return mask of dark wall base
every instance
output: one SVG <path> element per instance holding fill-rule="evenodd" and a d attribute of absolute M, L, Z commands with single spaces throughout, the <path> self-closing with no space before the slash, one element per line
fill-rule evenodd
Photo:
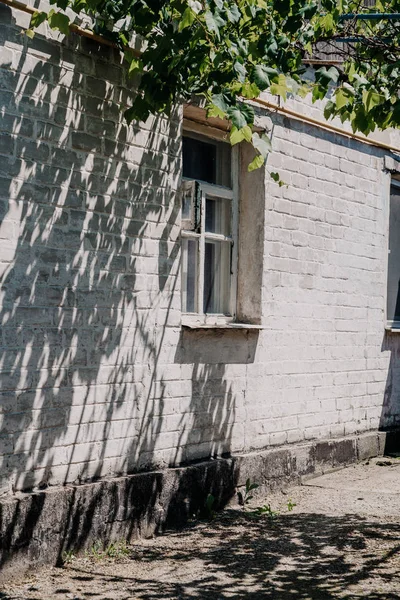
<path fill-rule="evenodd" d="M 152 535 L 170 526 L 182 526 L 189 518 L 202 512 L 208 493 L 215 496 L 214 508 L 221 508 L 234 498 L 236 490 L 249 478 L 259 484 L 262 492 L 301 482 L 302 478 L 312 476 L 384 453 L 385 448 L 397 446 L 400 436 L 397 432 L 374 432 L 346 438 L 278 448 L 261 452 L 208 461 L 184 467 L 144 473 L 77 486 L 49 489 L 41 492 L 19 495 L 0 499 L 0 581 L 42 563 L 60 564 L 64 550 L 78 551 L 89 547 L 95 542 L 108 543 L 112 541 Z"/>

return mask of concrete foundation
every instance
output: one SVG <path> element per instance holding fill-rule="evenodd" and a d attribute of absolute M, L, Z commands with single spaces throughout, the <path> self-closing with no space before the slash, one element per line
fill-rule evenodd
<path fill-rule="evenodd" d="M 259 491 L 263 493 L 301 482 L 305 479 L 384 453 L 387 446 L 394 447 L 399 442 L 399 431 L 373 432 L 348 438 L 288 446 L 266 451 L 203 462 L 185 467 L 149 472 L 82 485 L 48 489 L 37 493 L 21 494 L 1 501 L 0 508 L 1 541 L 0 546 L 1 581 L 43 563 L 59 564 L 65 551 L 78 552 L 89 547 L 95 542 L 105 544 L 112 541 L 153 535 L 168 527 L 181 526 L 191 518 L 202 514 L 208 493 L 215 496 L 215 508 L 221 508 L 231 501 L 235 501 L 236 491 L 249 478 L 260 485 Z"/>

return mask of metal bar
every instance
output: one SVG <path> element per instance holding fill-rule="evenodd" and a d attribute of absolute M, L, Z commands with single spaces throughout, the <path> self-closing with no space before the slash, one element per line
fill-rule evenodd
<path fill-rule="evenodd" d="M 222 234 L 220 234 L 209 232 L 205 232 L 205 237 L 207 240 L 219 242 L 228 242 L 232 244 L 233 240 L 232 236 L 226 236 Z"/>
<path fill-rule="evenodd" d="M 187 239 L 199 240 L 201 236 L 199 235 L 201 234 L 195 233 L 195 232 L 182 229 L 181 232 L 181 237 Z"/>
<path fill-rule="evenodd" d="M 355 20 L 391 20 L 400 19 L 400 13 L 359 13 L 361 14 L 353 13 L 349 13 L 339 17 L 339 21 Z"/>
<path fill-rule="evenodd" d="M 393 38 L 381 38 L 377 37 L 369 38 L 363 35 L 358 36 L 333 38 L 333 39 L 336 42 L 346 43 L 351 42 L 359 42 L 361 43 L 367 40 L 378 41 L 386 43 L 390 43 L 393 42 Z"/>

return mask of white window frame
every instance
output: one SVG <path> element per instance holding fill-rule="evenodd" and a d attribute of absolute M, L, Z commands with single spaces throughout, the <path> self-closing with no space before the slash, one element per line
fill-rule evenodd
<path fill-rule="evenodd" d="M 207 239 L 222 242 L 229 242 L 231 246 L 231 262 L 229 315 L 213 313 L 187 313 L 182 311 L 182 324 L 190 327 L 198 325 L 227 325 L 235 322 L 236 314 L 238 255 L 239 184 L 239 149 L 236 145 L 231 150 L 231 174 L 232 188 L 222 186 L 201 181 L 197 181 L 201 190 L 200 213 L 200 229 L 198 233 L 192 230 L 184 229 L 184 222 L 181 232 L 181 239 L 188 239 L 197 240 L 198 244 L 197 261 L 197 273 L 198 277 L 197 294 L 197 307 L 203 307 L 204 283 L 205 245 Z M 231 201 L 231 219 L 230 236 L 205 231 L 205 208 L 207 195 Z M 185 119 L 183 136 L 198 139 L 202 139 L 211 143 L 220 142 L 229 143 L 226 133 L 210 127 L 202 127 L 195 123 L 188 123 Z M 184 274 L 182 268 L 182 307 L 184 300 Z M 185 258 L 182 253 L 182 265 Z M 184 178 L 183 181 L 190 181 Z"/>
<path fill-rule="evenodd" d="M 388 220 L 387 253 L 388 251 L 387 260 L 387 276 L 386 280 L 385 307 L 386 322 L 385 329 L 389 330 L 393 332 L 400 332 L 400 320 L 394 320 L 388 319 L 387 309 L 388 305 L 388 299 L 389 279 L 390 275 L 389 270 L 389 255 L 390 251 L 389 242 L 390 221 L 391 205 L 391 195 L 392 187 L 400 188 L 400 179 L 392 176 L 389 183 L 389 197 L 388 216 Z M 399 233 L 400 236 L 400 230 Z"/>

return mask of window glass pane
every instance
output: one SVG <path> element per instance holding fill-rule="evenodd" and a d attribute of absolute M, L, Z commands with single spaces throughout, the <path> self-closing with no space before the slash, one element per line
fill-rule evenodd
<path fill-rule="evenodd" d="M 391 321 L 400 321 L 400 188 L 396 186 L 392 186 L 391 190 L 390 207 L 389 234 L 388 280 L 387 301 L 387 319 Z"/>
<path fill-rule="evenodd" d="M 183 312 L 197 312 L 197 279 L 198 281 L 197 270 L 198 244 L 197 240 L 183 239 L 182 242 L 182 308 Z"/>
<path fill-rule="evenodd" d="M 205 224 L 205 231 L 230 236 L 231 206 L 231 201 L 225 199 L 207 196 L 206 201 Z"/>
<path fill-rule="evenodd" d="M 183 177 L 202 181 L 227 187 L 231 187 L 231 148 L 228 143 L 216 142 L 210 140 L 204 141 L 201 136 L 191 137 L 184 136 L 183 139 Z"/>
<path fill-rule="evenodd" d="M 183 176 L 186 178 L 205 181 L 211 183 L 216 183 L 216 146 L 212 144 L 195 139 L 184 137 L 183 140 Z"/>
<path fill-rule="evenodd" d="M 205 313 L 229 314 L 230 296 L 230 254 L 231 246 L 230 242 L 216 242 L 206 239 L 205 248 L 204 277 L 204 288 L 203 309 Z"/>
<path fill-rule="evenodd" d="M 184 190 L 182 196 L 182 219 L 186 220 L 190 220 L 192 217 L 192 209 L 193 197 L 191 189 L 187 189 L 189 190 Z"/>

